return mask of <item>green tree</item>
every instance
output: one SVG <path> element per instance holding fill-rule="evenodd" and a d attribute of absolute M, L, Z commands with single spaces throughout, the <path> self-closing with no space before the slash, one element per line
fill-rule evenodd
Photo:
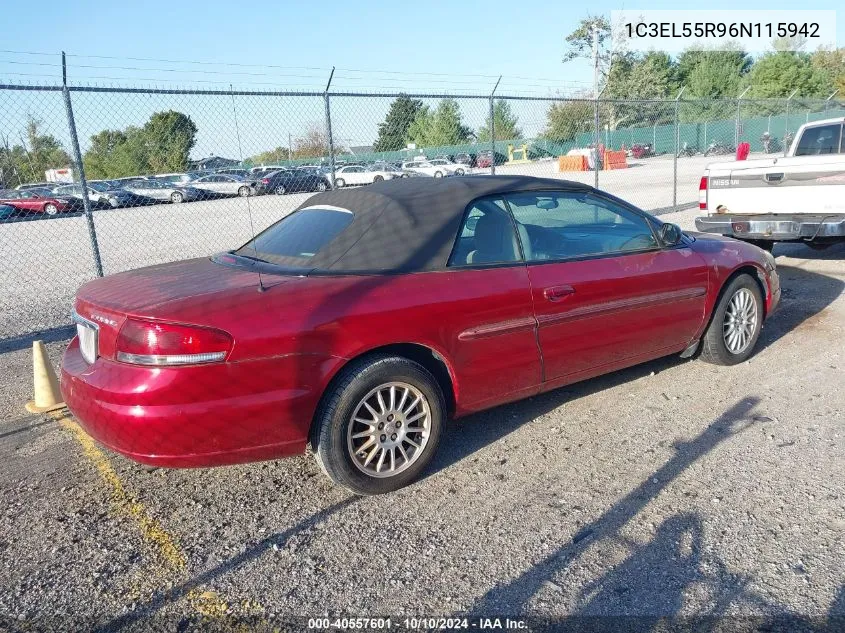
<path fill-rule="evenodd" d="M 154 172 L 179 171 L 186 171 L 190 156 L 190 150 L 194 147 L 196 140 L 197 127 L 189 116 L 177 111 L 155 112 L 141 130 L 147 150 L 147 159 L 150 170 Z"/>
<path fill-rule="evenodd" d="M 388 112 L 383 122 L 378 125 L 378 136 L 373 148 L 376 152 L 396 151 L 404 148 L 409 129 L 419 113 L 423 110 L 423 102 L 417 99 L 413 99 L 405 95 L 399 95 L 391 104 Z"/>
<path fill-rule="evenodd" d="M 819 70 L 827 74 L 834 90 L 830 91 L 840 90 L 839 99 L 845 98 L 845 48 L 838 48 L 836 49 L 821 49 L 812 54 L 811 59 L 812 65 Z"/>
<path fill-rule="evenodd" d="M 747 77 L 748 83 L 751 87 L 748 96 L 750 98 L 764 98 L 787 97 L 796 89 L 798 97 L 827 97 L 832 90 L 832 81 L 828 74 L 812 64 L 810 55 L 792 52 L 772 52 L 764 55 L 756 61 Z"/>
<path fill-rule="evenodd" d="M 116 130 L 104 130 L 91 136 L 89 147 L 83 156 L 83 163 L 87 177 L 92 179 L 115 178 L 130 174 L 117 173 L 116 165 L 116 156 L 121 148 L 127 141 L 127 135 L 124 131 Z"/>
<path fill-rule="evenodd" d="M 678 56 L 676 73 L 678 86 L 687 86 L 686 97 L 714 98 L 721 97 L 737 97 L 742 79 L 749 71 L 753 63 L 752 58 L 737 45 L 728 50 L 710 50 L 699 48 L 687 49 Z"/>
<path fill-rule="evenodd" d="M 568 46 L 563 58 L 564 63 L 581 58 L 592 59 L 593 36 L 594 30 L 597 31 L 598 43 L 598 57 L 601 77 L 606 77 L 608 67 L 611 65 L 611 54 L 610 45 L 612 41 L 611 25 L 604 16 L 590 15 L 582 19 L 577 28 L 565 38 Z"/>
<path fill-rule="evenodd" d="M 11 145 L 8 136 L 3 136 L 3 146 L 0 150 L 0 168 L 3 172 L 3 178 L 7 184 L 40 181 L 44 181 L 46 170 L 58 168 L 65 168 L 71 165 L 71 158 L 57 139 L 51 135 L 41 133 L 41 121 L 28 117 L 25 134 L 20 137 L 21 143 Z"/>
<path fill-rule="evenodd" d="M 459 104 L 453 99 L 446 98 L 440 101 L 437 108 L 433 111 L 426 106 L 422 108 L 408 129 L 408 141 L 416 144 L 421 147 L 434 147 L 460 144 L 469 141 L 473 132 L 462 122 Z"/>
<path fill-rule="evenodd" d="M 522 131 L 518 126 L 518 121 L 516 116 L 512 112 L 510 104 L 506 101 L 501 99 L 495 101 L 493 107 L 493 116 L 495 140 L 510 140 L 522 138 Z M 485 124 L 478 130 L 478 141 L 491 141 L 490 124 L 491 120 L 488 114 Z"/>
<path fill-rule="evenodd" d="M 566 142 L 574 140 L 577 134 L 594 130 L 594 111 L 592 102 L 584 100 L 553 102 L 547 111 L 547 123 L 542 135 L 546 139 L 557 142 Z"/>

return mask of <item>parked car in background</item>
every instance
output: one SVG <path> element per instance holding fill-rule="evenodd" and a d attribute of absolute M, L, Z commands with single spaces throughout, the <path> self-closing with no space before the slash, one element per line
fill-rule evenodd
<path fill-rule="evenodd" d="M 61 392 L 69 409 L 92 438 L 138 462 L 165 467 L 203 467 L 302 454 L 308 445 L 330 479 L 358 494 L 387 493 L 418 479 L 435 454 L 449 418 L 463 416 L 665 356 L 699 357 L 715 365 L 736 365 L 751 357 L 763 323 L 779 303 L 780 286 L 774 258 L 757 247 L 721 237 L 691 236 L 620 199 L 582 183 L 515 176 L 447 179 L 435 187 L 426 181 L 380 182 L 364 190 L 339 190 L 316 195 L 237 250 L 125 272 L 88 282 L 79 289 L 73 309 L 78 335 L 71 340 L 62 360 Z"/>
<path fill-rule="evenodd" d="M 442 167 L 452 175 L 462 176 L 467 173 L 471 173 L 471 169 L 467 166 L 461 163 L 456 163 L 444 158 L 436 158 L 427 162 L 437 167 Z"/>
<path fill-rule="evenodd" d="M 250 170 L 245 168 L 224 168 L 222 169 L 216 169 L 211 173 L 217 174 L 234 175 L 249 179 L 252 175 Z"/>
<path fill-rule="evenodd" d="M 454 156 L 454 162 L 460 164 L 465 165 L 469 167 L 473 167 L 475 160 L 472 154 L 466 153 L 459 153 Z"/>
<path fill-rule="evenodd" d="M 34 188 L 41 191 L 28 189 L 20 190 L 10 190 L 0 191 L 0 204 L 11 206 L 23 211 L 34 213 L 41 213 L 52 216 L 65 212 L 70 212 L 75 210 L 70 199 L 54 196 L 48 189 Z"/>
<path fill-rule="evenodd" d="M 260 181 L 231 174 L 216 173 L 200 177 L 190 182 L 190 186 L 201 190 L 209 194 L 245 197 L 255 195 L 258 191 Z"/>
<path fill-rule="evenodd" d="M 475 166 L 479 168 L 489 168 L 494 165 L 500 165 L 504 163 L 506 159 L 504 155 L 498 152 L 494 152 L 490 150 L 479 151 L 476 157 L 476 162 Z"/>
<path fill-rule="evenodd" d="M 346 165 L 335 170 L 335 188 L 342 188 L 346 186 L 364 185 L 391 179 L 398 177 L 396 172 L 372 168 L 368 166 L 358 165 Z"/>
<path fill-rule="evenodd" d="M 88 188 L 88 195 L 90 203 L 96 208 L 115 208 L 133 206 L 139 203 L 135 195 L 124 189 L 112 187 L 104 183 L 98 182 L 90 182 Z M 53 189 L 53 193 L 64 198 L 70 198 L 77 201 L 78 206 L 84 208 L 83 195 L 83 188 L 81 184 L 76 184 L 60 186 Z"/>
<path fill-rule="evenodd" d="M 260 178 L 270 173 L 278 171 L 285 171 L 291 168 L 285 166 L 262 166 L 258 167 L 254 167 L 249 170 L 251 178 Z"/>
<path fill-rule="evenodd" d="M 35 183 L 26 183 L 20 184 L 15 187 L 15 190 L 25 190 L 37 188 L 51 188 L 61 183 L 49 182 L 37 182 Z"/>
<path fill-rule="evenodd" d="M 163 201 L 167 201 L 175 203 L 198 200 L 204 198 L 204 192 L 191 186 L 183 185 L 176 185 L 167 182 L 148 179 L 140 179 L 123 183 L 123 188 L 135 194 L 158 202 Z"/>
<path fill-rule="evenodd" d="M 155 180 L 167 182 L 177 185 L 183 185 L 207 174 L 210 172 L 200 172 L 183 172 L 160 174 L 154 176 Z"/>
<path fill-rule="evenodd" d="M 409 161 L 402 164 L 402 169 L 438 178 L 452 175 L 452 173 L 443 166 L 437 166 L 427 161 Z"/>
<path fill-rule="evenodd" d="M 0 204 L 0 223 L 13 221 L 27 216 L 28 213 L 11 205 L 5 204 Z"/>
<path fill-rule="evenodd" d="M 259 181 L 265 192 L 272 192 L 278 195 L 296 192 L 304 192 L 325 191 L 331 188 L 330 178 L 318 171 L 304 170 L 286 170 L 274 172 L 265 176 Z"/>

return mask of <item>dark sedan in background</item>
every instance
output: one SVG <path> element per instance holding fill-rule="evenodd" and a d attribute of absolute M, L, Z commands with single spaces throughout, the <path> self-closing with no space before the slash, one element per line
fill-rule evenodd
<path fill-rule="evenodd" d="M 280 195 L 293 192 L 312 192 L 317 191 L 322 192 L 331 188 L 330 180 L 326 175 L 316 170 L 296 169 L 273 172 L 264 177 L 259 181 L 265 192 L 272 192 Z"/>

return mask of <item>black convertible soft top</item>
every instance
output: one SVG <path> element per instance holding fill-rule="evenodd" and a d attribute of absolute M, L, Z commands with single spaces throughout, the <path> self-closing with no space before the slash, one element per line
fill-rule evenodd
<path fill-rule="evenodd" d="M 315 273 L 370 273 L 427 271 L 444 269 L 454 244 L 467 206 L 477 198 L 513 192 L 560 190 L 593 191 L 589 185 L 566 180 L 502 175 L 498 176 L 473 176 L 442 178 L 412 178 L 378 182 L 361 188 L 336 190 L 314 195 L 301 205 L 296 211 L 311 207 L 334 207 L 350 211 L 355 215 L 352 223 L 308 261 L 305 267 Z M 301 259 L 266 256 L 268 260 L 283 266 L 303 266 Z"/>

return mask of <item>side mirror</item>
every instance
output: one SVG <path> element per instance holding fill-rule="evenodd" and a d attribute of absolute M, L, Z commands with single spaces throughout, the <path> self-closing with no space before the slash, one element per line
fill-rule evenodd
<path fill-rule="evenodd" d="M 665 223 L 660 226 L 659 235 L 660 239 L 664 246 L 673 246 L 678 244 L 681 240 L 683 235 L 681 230 L 677 225 L 669 223 Z"/>

